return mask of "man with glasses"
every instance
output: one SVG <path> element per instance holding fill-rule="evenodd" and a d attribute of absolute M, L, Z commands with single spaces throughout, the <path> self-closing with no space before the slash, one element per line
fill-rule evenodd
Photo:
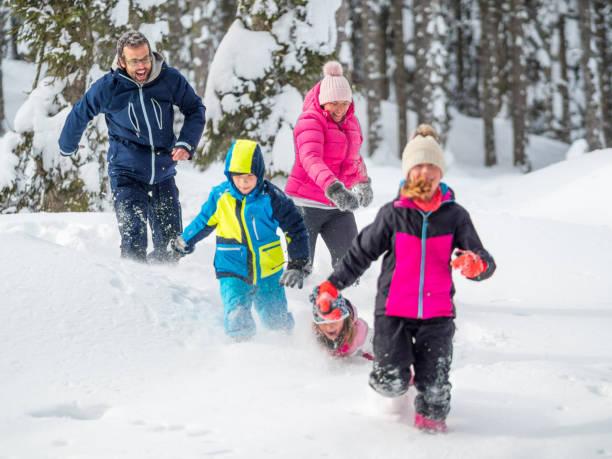
<path fill-rule="evenodd" d="M 176 161 L 191 159 L 202 135 L 205 119 L 205 107 L 188 82 L 178 71 L 165 63 L 162 54 L 152 52 L 147 38 L 139 32 L 129 30 L 120 37 L 117 44 L 117 58 L 112 70 L 97 81 L 74 106 L 67 118 L 59 140 L 60 153 L 66 157 L 78 152 L 80 139 L 88 123 L 99 113 L 103 113 L 108 127 L 109 145 L 107 156 L 110 181 L 121 240 L 121 256 L 141 261 L 147 261 L 147 222 L 151 227 L 153 251 L 148 258 L 155 261 L 170 261 L 174 259 L 167 250 L 169 242 L 182 232 L 181 210 L 178 190 L 174 181 Z M 174 105 L 185 117 L 178 137 L 174 134 Z"/>

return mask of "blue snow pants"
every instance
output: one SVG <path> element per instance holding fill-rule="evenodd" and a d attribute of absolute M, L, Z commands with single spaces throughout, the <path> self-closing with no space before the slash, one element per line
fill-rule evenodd
<path fill-rule="evenodd" d="M 173 260 L 167 249 L 169 242 L 182 232 L 182 220 L 178 189 L 173 177 L 157 184 L 150 185 L 130 177 L 118 175 L 110 177 L 115 211 L 118 223 L 121 240 L 121 256 L 143 262 L 147 261 L 147 221 L 151 228 L 153 247 L 152 259 L 158 261 L 169 261 Z"/>
<path fill-rule="evenodd" d="M 239 340 L 248 339 L 255 335 L 255 323 L 251 313 L 251 305 L 253 304 L 264 326 L 270 329 L 288 331 L 292 330 L 294 326 L 294 320 L 292 314 L 287 309 L 287 301 L 284 288 L 279 282 L 282 271 L 272 276 L 259 280 L 255 286 L 233 277 L 219 278 L 222 299 L 224 307 L 224 327 L 226 335 Z"/>

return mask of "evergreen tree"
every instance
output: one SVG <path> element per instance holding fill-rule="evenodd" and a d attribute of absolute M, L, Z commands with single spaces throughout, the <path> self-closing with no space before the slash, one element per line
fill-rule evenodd
<path fill-rule="evenodd" d="M 209 70 L 215 51 L 236 15 L 237 0 L 209 0 L 204 2 L 200 0 L 170 0 L 163 5 L 163 15 L 167 17 L 169 32 L 163 41 L 164 53 L 169 62 L 184 73 L 193 85 L 197 94 L 204 95 Z"/>
<path fill-rule="evenodd" d="M 333 54 L 336 45 L 335 22 L 334 17 L 340 1 L 319 2 L 312 0 L 241 0 L 238 6 L 238 16 L 221 42 L 212 63 L 205 98 L 208 119 L 204 135 L 205 148 L 202 156 L 197 159 L 198 164 L 205 166 L 216 160 L 223 158 L 232 140 L 241 137 L 251 138 L 259 142 L 266 158 L 268 170 L 271 174 L 287 173 L 294 161 L 292 130 L 302 107 L 302 96 L 321 76 L 322 65 Z M 322 23 L 322 19 L 327 19 L 329 23 Z"/>
<path fill-rule="evenodd" d="M 154 11 L 139 10 L 114 1 L 90 0 L 74 0 L 68 9 L 64 0 L 42 0 L 34 6 L 27 0 L 9 0 L 11 11 L 22 23 L 20 38 L 27 46 L 37 65 L 33 91 L 18 112 L 15 121 L 16 132 L 9 132 L 11 153 L 17 158 L 12 182 L 0 189 L 0 210 L 4 212 L 18 211 L 22 209 L 52 211 L 78 211 L 102 209 L 106 206 L 107 182 L 106 166 L 107 132 L 102 117 L 97 117 L 86 129 L 81 150 L 72 157 L 62 158 L 57 149 L 57 141 L 64 121 L 72 105 L 83 95 L 89 84 L 103 74 L 102 69 L 109 69 L 114 58 L 116 39 L 130 24 L 137 25 L 156 18 Z M 118 26 L 111 20 L 113 15 L 126 19 Z M 113 9 L 120 4 L 127 8 L 123 15 Z"/>

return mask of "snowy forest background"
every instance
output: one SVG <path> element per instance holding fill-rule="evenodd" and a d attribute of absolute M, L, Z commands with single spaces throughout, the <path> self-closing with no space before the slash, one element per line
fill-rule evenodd
<path fill-rule="evenodd" d="M 168 0 L 1 0 L 0 5 L 0 60 L 27 61 L 36 67 L 32 90 L 13 120 L 7 117 L 0 78 L 0 212 L 107 210 L 106 127 L 101 116 L 88 126 L 79 155 L 62 161 L 55 145 L 66 115 L 85 90 L 112 66 L 117 36 L 130 28 L 140 29 L 171 64 L 185 73 L 207 106 L 207 125 L 195 162 L 203 169 L 222 157 L 232 139 L 247 136 L 262 143 L 271 175 L 285 175 L 293 163 L 292 128 L 300 112 L 303 95 L 321 76 L 321 65 L 332 57 L 341 61 L 356 90 L 356 100 L 366 141 L 363 152 L 377 163 L 399 157 L 409 132 L 419 122 L 432 122 L 445 140 L 457 116 L 481 117 L 484 127 L 478 150 L 483 150 L 482 164 L 495 168 L 497 163 L 495 119 L 511 120 L 513 164 L 527 174 L 537 159 L 527 155 L 529 134 L 549 137 L 589 152 L 612 144 L 612 4 L 605 0 L 564 0 L 548 1 L 514 0 Z"/>

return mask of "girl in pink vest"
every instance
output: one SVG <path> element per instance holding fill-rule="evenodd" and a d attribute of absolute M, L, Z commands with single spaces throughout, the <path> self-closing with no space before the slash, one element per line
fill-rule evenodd
<path fill-rule="evenodd" d="M 352 212 L 360 206 L 369 206 L 374 196 L 363 160 L 359 153 L 363 140 L 359 123 L 355 115 L 350 84 L 343 74 L 342 66 L 338 62 L 330 61 L 323 66 L 324 78 L 306 94 L 302 112 L 294 128 L 294 143 L 296 158 L 285 188 L 286 194 L 292 198 L 302 213 L 309 235 L 311 260 L 313 260 L 317 236 L 321 235 L 330 252 L 333 266 L 345 254 L 357 232 L 356 222 Z"/>
<path fill-rule="evenodd" d="M 414 424 L 417 428 L 431 432 L 446 432 L 446 418 L 450 410 L 451 390 L 449 375 L 452 360 L 455 310 L 453 298 L 455 291 L 451 271 L 453 267 L 469 280 L 480 281 L 489 278 L 497 268 L 493 258 L 483 246 L 467 210 L 457 203 L 453 191 L 441 180 L 445 170 L 444 156 L 435 131 L 430 125 L 421 125 L 403 151 L 402 170 L 405 180 L 398 198 L 380 208 L 375 220 L 361 231 L 327 280 L 314 289 L 316 307 L 326 313 L 339 295 L 338 291 L 350 286 L 378 257 L 383 256 L 376 298 L 374 325 L 374 363 L 369 382 L 373 389 L 386 397 L 399 397 L 407 391 L 413 374 L 416 391 Z"/>
<path fill-rule="evenodd" d="M 357 310 L 348 300 L 341 296 L 331 303 L 329 311 L 323 313 L 314 303 L 316 296 L 312 296 L 311 300 L 313 304 L 313 330 L 318 341 L 333 357 L 350 357 L 355 356 L 364 358 L 368 360 L 373 360 L 372 339 L 372 330 L 365 321 L 357 316 Z"/>

